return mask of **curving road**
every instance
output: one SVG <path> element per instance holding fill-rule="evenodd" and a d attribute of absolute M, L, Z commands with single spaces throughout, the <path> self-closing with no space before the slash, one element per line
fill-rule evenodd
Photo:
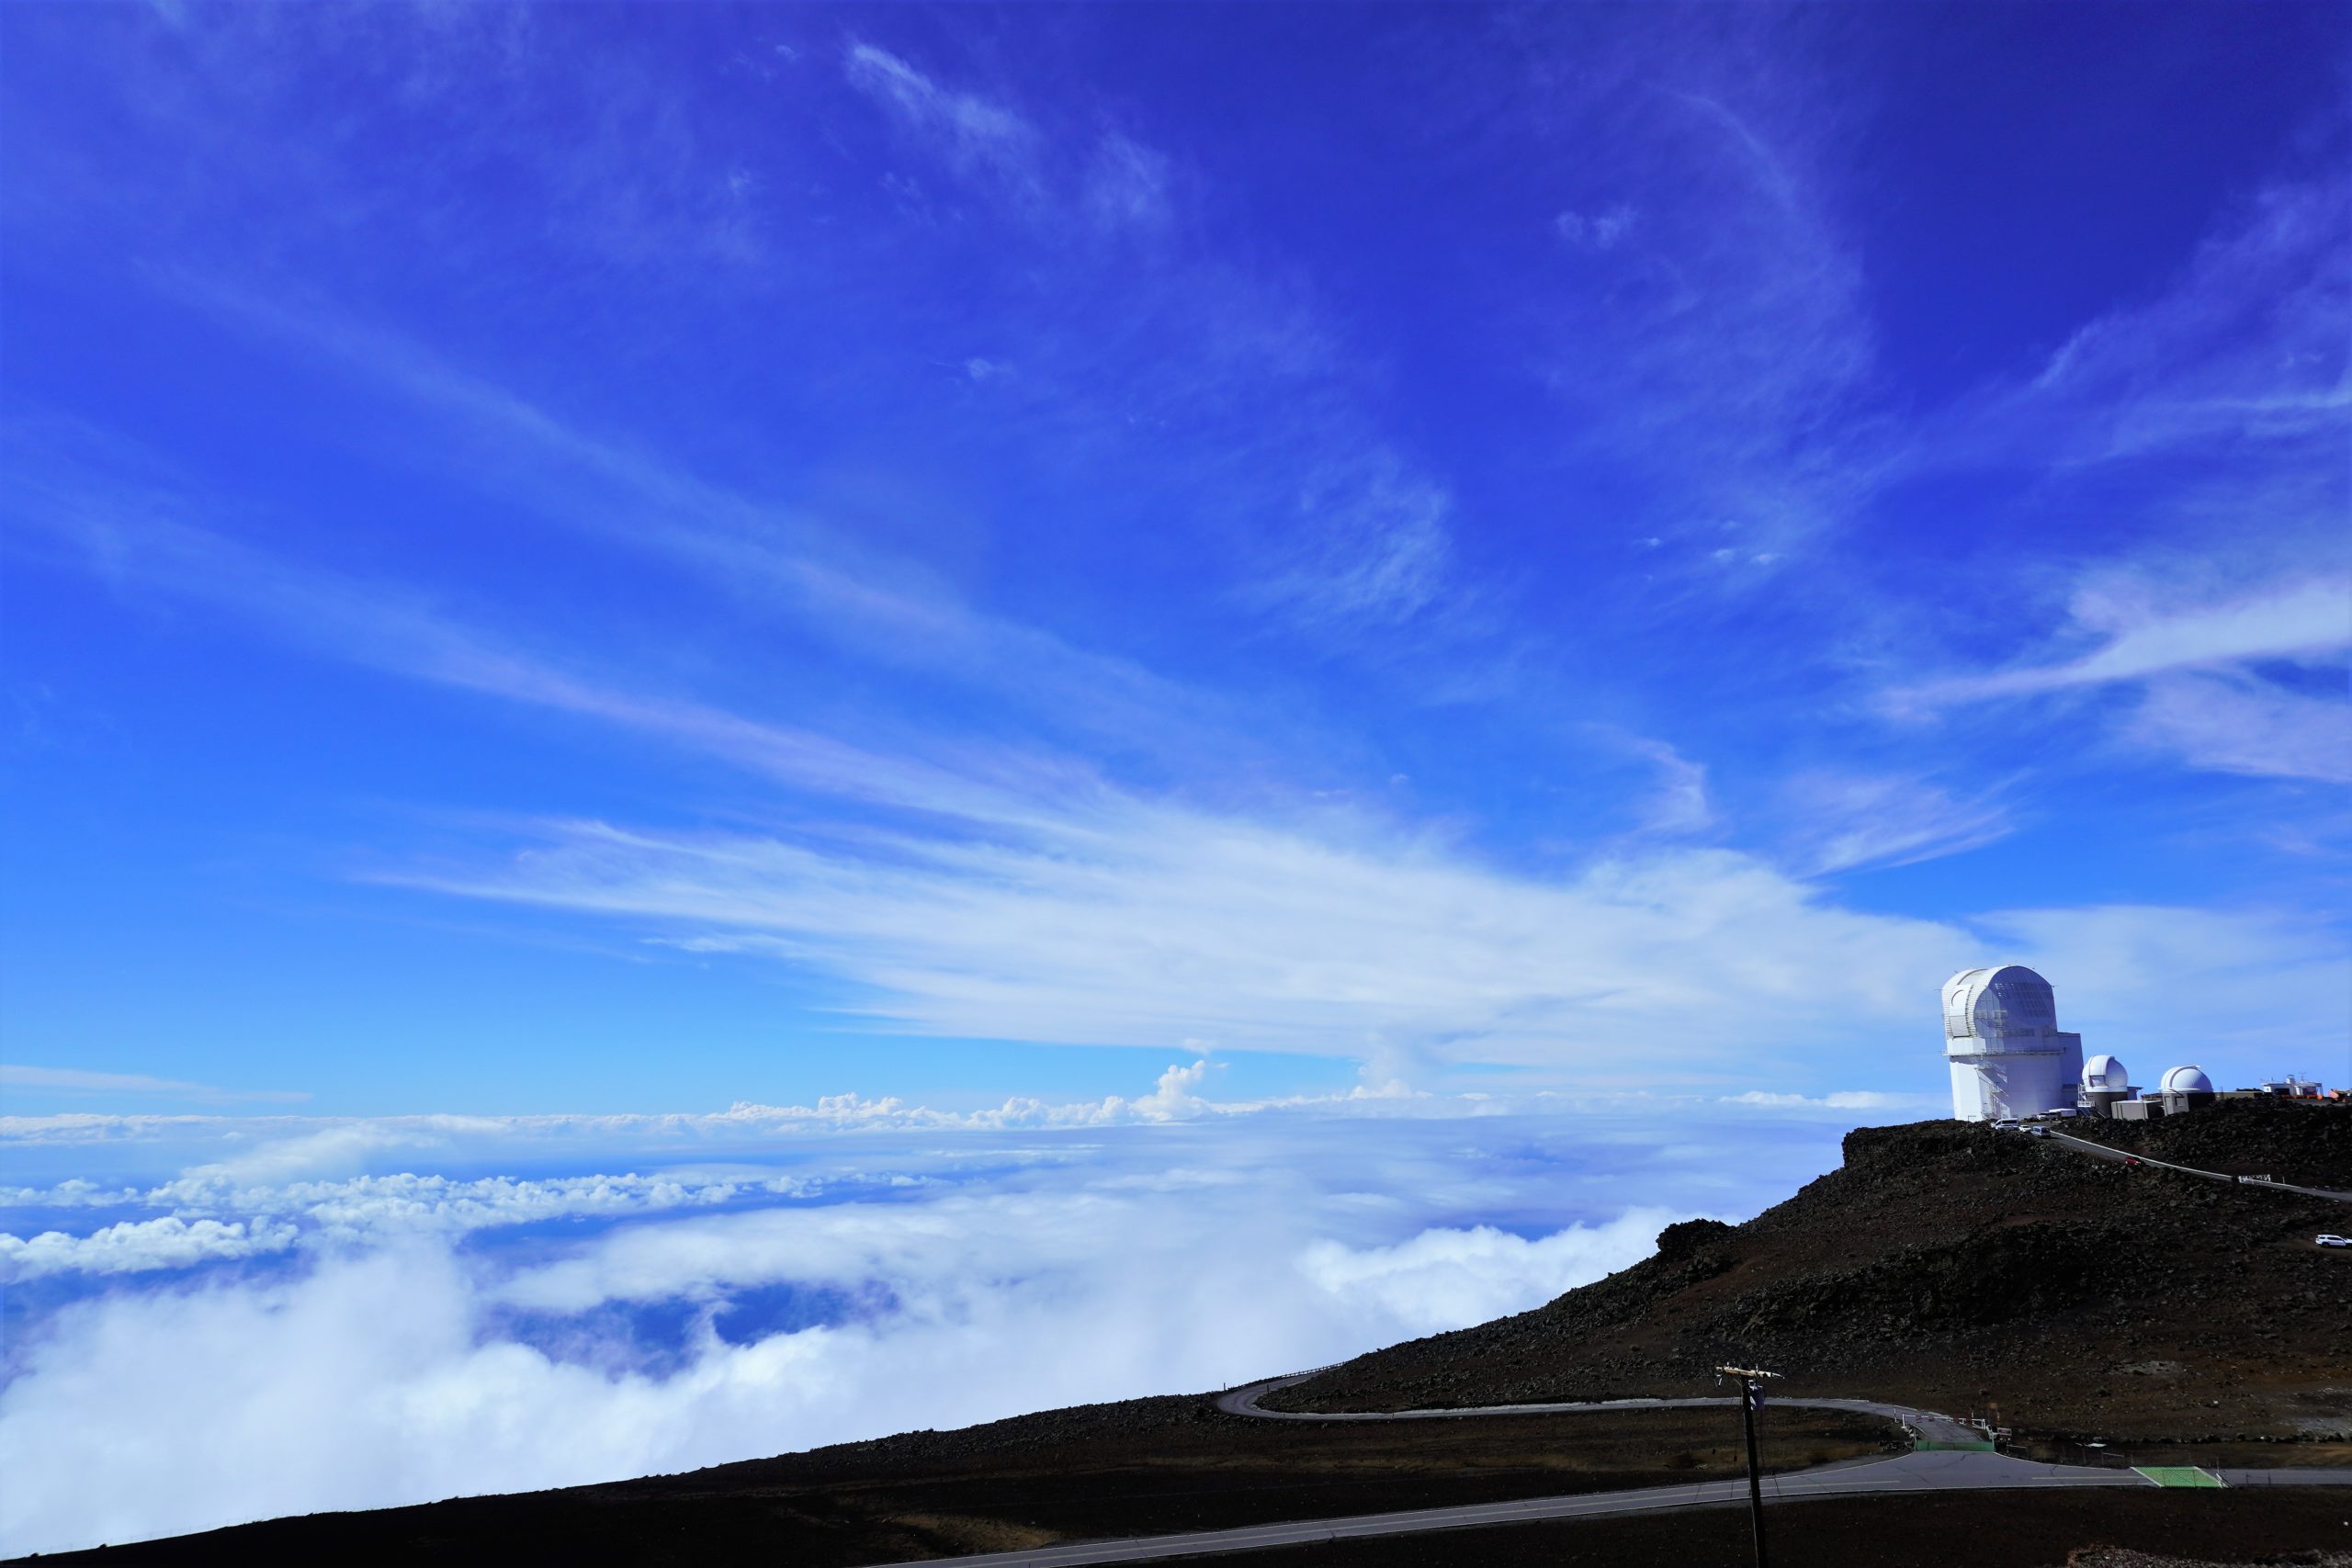
<path fill-rule="evenodd" d="M 2352 1203 L 2352 1191 L 2307 1187 L 2255 1177 L 2241 1177 L 2179 1165 L 2083 1138 L 2051 1128 L 2047 1138 L 2084 1153 L 2113 1161 L 2134 1159 L 2140 1164 L 2173 1170 L 2212 1180 Z"/>
<path fill-rule="evenodd" d="M 1742 1503 L 1747 1495 L 1745 1476 L 1676 1485 L 1316 1519 L 1159 1536 L 1094 1540 L 954 1558 L 956 1568 L 1066 1568 L 1237 1552 L 1342 1540 L 1549 1520 L 1602 1517 Z M 2135 1472 L 2034 1463 L 1996 1453 L 1921 1448 L 1899 1457 L 1843 1462 L 1763 1478 L 1764 1493 L 1775 1501 L 1953 1490 L 2145 1487 L 2157 1483 Z M 1266 1410 L 1259 1403 L 1268 1393 L 1313 1375 L 1304 1372 L 1254 1383 L 1219 1395 L 1217 1407 L 1235 1416 L 1289 1421 L 1358 1422 L 1560 1414 L 1604 1409 L 1731 1406 L 1736 1398 L 1645 1399 L 1367 1413 L 1317 1413 Z M 1773 1404 L 1867 1413 L 1900 1421 L 1924 1444 L 1981 1440 L 1982 1433 L 1938 1413 L 1865 1400 L 1775 1397 Z M 2226 1485 L 2352 1485 L 2352 1469 L 2225 1470 L 2206 1472 Z M 880 1568 L 916 1568 L 909 1562 Z"/>
<path fill-rule="evenodd" d="M 1434 1408 L 1384 1412 L 1322 1413 L 1267 1410 L 1260 1403 L 1265 1395 L 1309 1378 L 1326 1368 L 1269 1380 L 1220 1394 L 1216 1404 L 1227 1414 L 1272 1419 L 1326 1422 L 1380 1421 L 1529 1415 L 1569 1414 L 1603 1410 L 1662 1408 L 1738 1407 L 1737 1397 L 1634 1398 L 1593 1402 L 1540 1403 L 1464 1408 Z M 1766 1399 L 1770 1404 L 1859 1412 L 1902 1423 L 1919 1441 L 1942 1444 L 1982 1442 L 1983 1432 L 1940 1414 L 1889 1404 L 1857 1399 L 1782 1397 L 1774 1393 Z"/>

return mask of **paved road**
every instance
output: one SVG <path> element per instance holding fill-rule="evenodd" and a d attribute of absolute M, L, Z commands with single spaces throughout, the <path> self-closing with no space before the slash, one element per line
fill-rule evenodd
<path fill-rule="evenodd" d="M 2288 1192 L 2352 1203 L 2352 1192 L 2300 1186 L 2288 1183 L 2245 1178 L 2178 1165 L 2062 1133 L 2053 1128 L 2049 1134 L 2050 1139 L 2076 1150 L 2111 1160 L 2136 1158 L 2141 1164 L 2159 1167 L 2213 1180 Z"/>
<path fill-rule="evenodd" d="M 1307 1520 L 1169 1535 L 1077 1542 L 951 1559 L 956 1568 L 1066 1568 L 1238 1552 L 1343 1540 L 1540 1521 L 1625 1515 L 1746 1502 L 1747 1482 L 1742 1477 L 1675 1485 Z M 1766 1496 L 1776 1501 L 1951 1490 L 2146 1487 L 2154 1483 L 2131 1471 L 2041 1464 L 1985 1451 L 1918 1450 L 1891 1459 L 1845 1462 L 1763 1479 Z M 1264 1410 L 1258 1402 L 1268 1393 L 1314 1374 L 1299 1373 L 1228 1391 L 1216 1403 L 1229 1414 L 1279 1420 L 1345 1422 L 1477 1417 L 1645 1407 L 1736 1405 L 1736 1399 L 1637 1400 L 1376 1413 L 1309 1413 Z M 1948 1416 L 1862 1400 L 1783 1398 L 1774 1404 L 1865 1412 L 1901 1421 L 1925 1441 L 1958 1441 L 1981 1436 Z M 2352 1486 L 2352 1469 L 2211 1471 L 2227 1486 L 2310 1484 Z"/>
<path fill-rule="evenodd" d="M 1217 1407 L 1230 1414 L 1274 1419 L 1327 1422 L 1379 1421 L 1563 1414 L 1617 1409 L 1736 1407 L 1740 1401 L 1735 1396 L 1668 1399 L 1632 1398 L 1610 1401 L 1512 1404 L 1493 1406 L 1354 1413 L 1292 1412 L 1264 1409 L 1260 1403 L 1265 1395 L 1315 1375 L 1312 1371 L 1262 1382 L 1220 1394 Z M 1869 1414 L 1899 1422 L 1922 1441 L 1943 1443 L 1983 1441 L 1984 1433 L 1941 1414 L 1888 1404 L 1857 1399 L 1768 1396 L 1767 1404 Z"/>

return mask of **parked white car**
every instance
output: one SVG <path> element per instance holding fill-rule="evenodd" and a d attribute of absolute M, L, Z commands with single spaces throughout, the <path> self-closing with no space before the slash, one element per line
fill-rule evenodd
<path fill-rule="evenodd" d="M 2352 1247 L 2352 1237 L 2331 1234 L 2322 1234 L 2315 1237 L 2315 1244 L 2322 1247 Z"/>

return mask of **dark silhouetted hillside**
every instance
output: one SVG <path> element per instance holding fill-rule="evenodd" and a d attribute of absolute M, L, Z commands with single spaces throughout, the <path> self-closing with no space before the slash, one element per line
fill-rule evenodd
<path fill-rule="evenodd" d="M 2289 1438 L 2352 1432 L 2352 1252 L 2315 1247 L 2317 1232 L 2352 1232 L 2352 1206 L 2120 1164 L 2017 1134 L 1943 1121 L 1850 1133 L 1841 1167 L 1742 1226 L 1700 1221 L 1668 1227 L 1652 1258 L 1522 1314 L 1370 1353 L 1288 1390 L 1276 1401 L 1295 1408 L 1362 1409 L 1679 1394 L 1707 1390 L 1712 1367 L 1726 1361 L 1784 1371 L 1789 1392 L 1865 1393 L 1965 1415 L 1994 1401 L 2016 1426 L 2078 1434 Z M 2352 1108 L 2250 1105 L 2209 1128 L 2248 1131 L 2232 1146 L 2256 1163 L 2320 1179 L 2352 1122 Z M 2187 1116 L 2168 1149 L 2208 1152 Z"/>

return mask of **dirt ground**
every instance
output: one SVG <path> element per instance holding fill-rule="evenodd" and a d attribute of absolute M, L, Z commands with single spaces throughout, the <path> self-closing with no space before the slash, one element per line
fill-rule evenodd
<path fill-rule="evenodd" d="M 1766 1516 L 1771 1562 L 1799 1568 L 2091 1568 L 2101 1561 L 2130 1562 L 2126 1551 L 2160 1564 L 2332 1564 L 2352 1552 L 2352 1488 L 2285 1488 L 2263 1491 L 2013 1493 L 1835 1500 L 1774 1506 Z M 1509 1527 L 1253 1553 L 1227 1560 L 1251 1568 L 1428 1568 L 1447 1563 L 1492 1568 L 1747 1568 L 1752 1560 L 1745 1509 L 1707 1509 L 1628 1518 Z"/>
<path fill-rule="evenodd" d="M 2201 1568 L 2222 1563 L 2338 1568 L 2352 1561 L 2352 1487 L 2224 1491 L 2010 1493 L 1825 1500 L 1771 1505 L 1766 1518 L 1773 1562 L 1805 1568 Z M 243 1564 L 443 1562 L 518 1564 L 786 1564 L 875 1562 L 905 1555 L 902 1538 L 843 1516 L 828 1540 L 820 1512 L 799 1515 L 785 1499 L 745 1490 L 718 1495 L 615 1496 L 620 1487 L 538 1495 L 564 1501 L 553 1510 L 530 1508 L 531 1498 L 492 1498 L 384 1513 L 324 1516 L 43 1561 Z M 1730 1506 L 1633 1517 L 1449 1531 L 1220 1557 L 1240 1568 L 1527 1568 L 1606 1564 L 1612 1568 L 1746 1568 L 1751 1560 L 1747 1511 Z M 964 1534 L 963 1551 L 1048 1544 L 1053 1533 L 967 1516 L 901 1514 L 889 1522 L 910 1536 L 935 1530 Z"/>
<path fill-rule="evenodd" d="M 1736 1411 L 1665 1411 L 1326 1427 L 1229 1417 L 1200 1397 L 1056 1412 L 963 1432 L 917 1434 L 675 1476 L 561 1491 L 275 1521 L 111 1550 L 104 1561 L 183 1564 L 351 1561 L 356 1557 L 578 1565 L 683 1563 L 750 1559 L 821 1568 L 1044 1545 L 1058 1540 L 1160 1533 L 1282 1520 L 1661 1484 L 1739 1472 L 1745 1463 Z M 1768 1468 L 1795 1469 L 1902 1446 L 1898 1427 L 1843 1413 L 1768 1409 L 1758 1436 Z"/>

